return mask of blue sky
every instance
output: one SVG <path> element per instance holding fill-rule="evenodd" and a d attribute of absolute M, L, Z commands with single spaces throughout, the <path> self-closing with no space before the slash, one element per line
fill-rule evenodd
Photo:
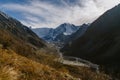
<path fill-rule="evenodd" d="M 33 28 L 50 27 L 54 28 L 63 23 L 71 23 L 77 25 L 82 25 L 84 23 L 90 23 L 92 22 L 105 12 L 107 10 L 111 8 L 120 3 L 120 0 L 0 0 L 0 6 L 1 4 L 0 10 L 17 19 L 23 23 L 24 24 L 28 26 L 32 26 Z"/>
<path fill-rule="evenodd" d="M 1 3 L 12 3 L 10 2 L 15 3 L 21 3 L 27 1 L 25 0 L 0 0 Z"/>
<path fill-rule="evenodd" d="M 8 10 L 7 8 L 0 8 L 1 11 L 5 12 L 7 14 L 19 20 L 22 20 L 23 18 L 21 17 L 22 15 L 20 15 L 20 14 L 22 14 L 22 12 L 21 13 L 16 11 L 13 11 L 13 10 Z M 26 4 L 26 2 L 27 0 L 0 0 L 0 3 L 2 6 L 3 4 L 10 4 L 11 2 L 12 4 Z M 19 14 L 19 15 L 18 15 Z"/>

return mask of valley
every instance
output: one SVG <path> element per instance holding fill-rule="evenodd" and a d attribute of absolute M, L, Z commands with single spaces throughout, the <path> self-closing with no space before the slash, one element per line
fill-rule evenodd
<path fill-rule="evenodd" d="M 26 2 L 23 0 L 20 2 L 16 0 L 15 2 L 9 1 L 4 1 L 0 1 L 1 6 L 0 11 L 0 80 L 120 80 L 120 40 L 120 7 L 119 0 L 117 3 L 109 2 L 103 4 L 102 5 L 103 1 L 85 0 L 86 1 L 78 0 L 39 0 L 35 1 L 31 0 Z"/>
<path fill-rule="evenodd" d="M 91 67 L 86 66 L 89 64 L 85 64 L 83 60 L 79 63 L 79 62 L 77 63 L 73 61 L 72 62 L 64 56 L 64 62 L 58 61 L 60 57 L 59 55 L 59 51 L 54 47 L 56 46 L 52 46 L 42 39 L 40 38 L 28 28 L 18 21 L 19 20 L 14 19 L 11 17 L 5 18 L 6 14 L 4 13 L 3 13 L 1 14 L 0 15 L 0 57 L 0 79 L 3 80 L 40 80 L 54 80 L 52 79 L 59 80 L 82 80 L 80 79 L 85 80 L 87 74 L 87 77 L 92 79 L 93 80 L 100 80 L 101 76 L 104 80 L 110 80 L 111 78 L 111 77 L 103 72 L 99 72 L 97 75 L 96 71 L 91 69 Z M 96 78 L 93 77 L 96 76 Z M 2 15 L 4 14 L 4 16 Z"/>

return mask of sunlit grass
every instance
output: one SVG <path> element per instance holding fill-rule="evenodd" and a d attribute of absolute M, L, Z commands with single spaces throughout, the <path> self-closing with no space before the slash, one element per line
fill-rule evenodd
<path fill-rule="evenodd" d="M 0 80 L 40 80 L 38 79 L 43 80 L 79 80 L 77 79 L 86 80 L 110 80 L 111 78 L 107 75 L 102 72 L 98 73 L 97 73 L 89 68 L 81 67 L 66 65 L 60 63 L 55 61 L 56 58 L 58 58 L 58 56 L 51 52 L 49 54 L 47 50 L 47 53 L 45 49 L 42 49 L 36 52 L 35 55 L 31 56 L 31 58 L 28 58 L 20 55 L 13 51 L 14 50 L 8 49 L 4 49 L 0 48 Z"/>
<path fill-rule="evenodd" d="M 47 79 L 52 80 L 75 80 L 73 79 L 77 80 L 76 79 L 69 75 L 63 72 L 60 72 L 51 67 L 47 65 L 41 64 L 37 62 L 27 58 L 19 55 L 17 54 L 13 51 L 12 50 L 0 49 L 0 65 L 1 63 L 0 68 L 0 80 L 49 80 Z"/>

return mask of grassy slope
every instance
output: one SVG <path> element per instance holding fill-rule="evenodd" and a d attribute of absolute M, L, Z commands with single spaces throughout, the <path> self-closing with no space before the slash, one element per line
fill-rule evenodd
<path fill-rule="evenodd" d="M 48 66 L 49 65 L 44 65 L 34 61 L 22 56 L 15 53 L 14 51 L 5 49 L 0 49 L 0 80 L 76 80 L 76 79 L 69 75 L 63 72 L 59 72 L 55 70 L 55 69 Z"/>
<path fill-rule="evenodd" d="M 79 78 L 83 80 L 110 80 L 109 76 L 108 76 L 101 72 L 102 73 L 97 74 L 93 71 L 88 68 L 80 67 L 70 66 L 61 64 L 57 62 L 55 62 L 53 61 L 54 57 L 53 55 L 48 55 L 48 54 L 46 55 L 44 51 L 39 51 L 39 55 L 38 54 L 38 53 L 35 54 L 39 56 L 39 59 L 38 61 L 37 61 L 29 59 L 14 52 L 13 50 L 5 49 L 0 48 L 0 80 L 78 80 L 78 78 Z"/>

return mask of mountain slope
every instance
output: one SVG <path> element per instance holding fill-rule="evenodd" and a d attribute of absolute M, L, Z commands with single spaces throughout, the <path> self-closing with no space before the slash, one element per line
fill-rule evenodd
<path fill-rule="evenodd" d="M 0 43 L 4 45 L 3 46 L 6 48 L 7 47 L 11 48 L 15 51 L 18 52 L 23 55 L 26 55 L 29 53 L 31 52 L 29 51 L 33 52 L 35 49 L 44 47 L 46 46 L 44 41 L 41 39 L 27 27 L 22 24 L 18 21 L 12 18 L 7 16 L 5 13 L 1 12 L 0 13 Z M 24 50 L 24 54 L 23 53 Z M 28 50 L 29 49 L 31 50 Z"/>
<path fill-rule="evenodd" d="M 117 6 L 111 9 L 106 12 L 94 22 L 91 24 L 86 32 L 83 36 L 76 40 L 70 45 L 67 45 L 60 51 L 64 52 L 65 55 L 80 57 L 81 58 L 86 59 L 100 65 L 103 65 L 101 66 L 105 68 L 104 69 L 108 74 L 112 75 L 116 78 L 117 76 L 118 80 L 120 79 L 120 61 L 120 5 Z"/>
<path fill-rule="evenodd" d="M 81 37 L 75 41 L 70 46 L 68 45 L 62 49 L 66 54 L 67 55 L 75 56 L 80 57 L 86 59 L 87 59 L 96 63 L 104 64 L 119 65 L 118 62 L 119 64 L 120 58 L 120 53 L 119 55 L 120 51 L 120 5 L 117 6 L 110 10 L 105 13 L 94 22 L 92 23 L 85 34 Z"/>
<path fill-rule="evenodd" d="M 69 75 L 69 74 L 58 71 L 51 67 L 47 65 L 42 64 L 38 62 L 34 61 L 23 56 L 19 55 L 13 51 L 11 50 L 1 49 L 0 47 L 0 65 L 1 63 L 0 68 L 0 79 L 3 80 L 49 80 L 47 79 L 54 80 L 52 79 L 59 80 L 77 80 L 79 79 L 72 77 L 74 76 Z"/>

